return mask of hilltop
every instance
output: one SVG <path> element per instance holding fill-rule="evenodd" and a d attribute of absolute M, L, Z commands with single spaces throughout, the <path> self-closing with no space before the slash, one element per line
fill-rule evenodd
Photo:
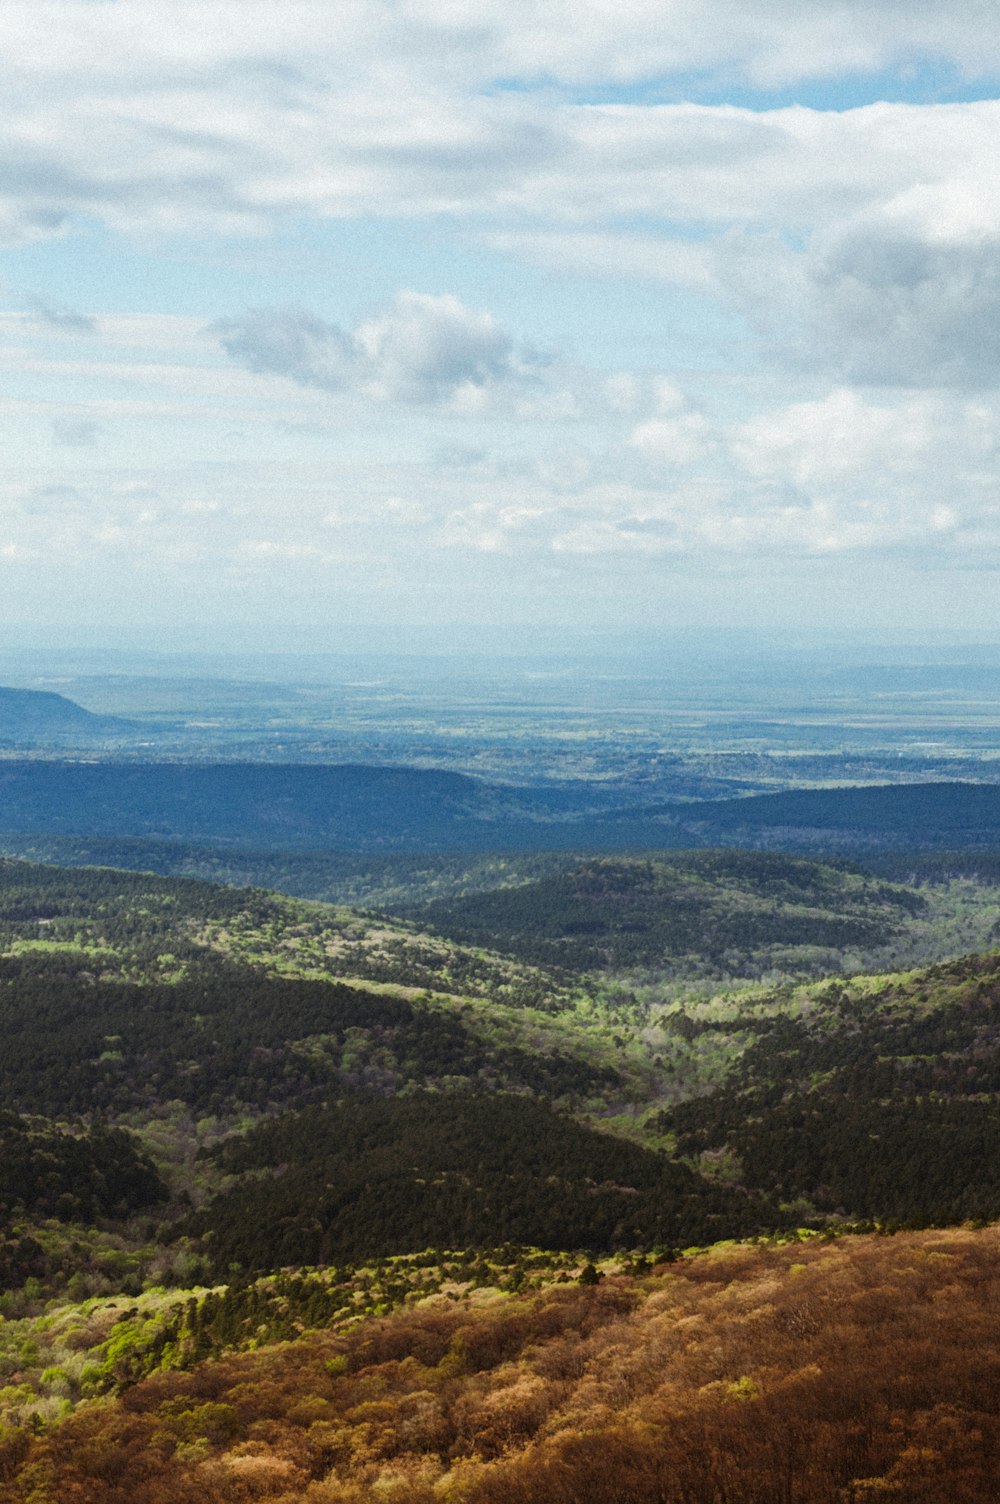
<path fill-rule="evenodd" d="M 928 899 L 913 890 L 871 878 L 858 870 L 775 854 L 717 851 L 638 858 L 592 858 L 564 871 L 501 888 L 435 900 L 403 910 L 418 923 L 464 944 L 484 945 L 536 963 L 585 970 L 644 966 L 748 969 L 762 953 L 820 969 L 846 948 L 870 950 L 900 935 L 906 921 L 928 910 Z"/>
<path fill-rule="evenodd" d="M 133 729 L 132 724 L 119 718 L 94 714 L 70 699 L 58 693 L 0 686 L 0 746 L 42 745 L 72 741 L 102 740 Z"/>

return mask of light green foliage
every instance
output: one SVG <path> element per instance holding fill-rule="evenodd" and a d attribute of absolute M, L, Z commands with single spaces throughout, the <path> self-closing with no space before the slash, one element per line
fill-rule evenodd
<path fill-rule="evenodd" d="M 181 1292 L 153 1288 L 131 1301 L 116 1297 L 53 1305 L 46 1313 L 0 1323 L 0 1428 L 55 1422 L 82 1400 L 120 1391 L 144 1375 L 161 1369 L 188 1368 L 206 1356 L 257 1348 L 271 1342 L 289 1340 L 313 1328 L 347 1330 L 402 1305 L 416 1305 L 433 1297 L 477 1303 L 575 1278 L 586 1261 L 582 1256 L 508 1247 L 476 1254 L 429 1250 L 356 1269 L 299 1270 L 270 1276 L 228 1294 L 226 1287 L 195 1287 Z M 176 1412 L 169 1421 L 172 1434 L 186 1443 L 223 1433 L 232 1422 L 226 1407 L 209 1404 Z M 617 1272 L 627 1260 L 600 1260 L 600 1272 Z M 346 1361 L 335 1357 L 328 1366 L 331 1373 L 342 1372 Z"/>

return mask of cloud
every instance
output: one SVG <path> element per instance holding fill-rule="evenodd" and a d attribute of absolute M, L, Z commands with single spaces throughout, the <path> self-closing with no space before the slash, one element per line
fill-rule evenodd
<path fill-rule="evenodd" d="M 41 299 L 32 297 L 27 300 L 29 307 L 38 323 L 58 333 L 90 335 L 98 331 L 97 321 L 91 317 L 70 309 L 53 307 Z"/>
<path fill-rule="evenodd" d="M 575 555 L 609 555 L 622 554 L 655 557 L 674 551 L 684 551 L 682 543 L 678 548 L 676 529 L 665 523 L 650 525 L 640 518 L 630 516 L 614 521 L 600 519 L 586 520 L 554 536 L 551 545 L 553 553 Z"/>
<path fill-rule="evenodd" d="M 367 372 L 366 385 L 373 395 L 404 401 L 439 402 L 452 399 L 466 388 L 483 389 L 509 380 L 518 381 L 532 377 L 529 361 L 517 355 L 511 338 L 488 312 L 473 311 L 451 296 L 433 297 L 413 292 L 402 292 L 388 309 L 361 325 L 355 333 L 354 342 Z"/>
<path fill-rule="evenodd" d="M 862 112 L 756 111 L 719 106 L 607 100 L 617 85 L 652 80 L 654 100 L 749 82 L 756 86 L 861 73 L 938 58 L 972 78 L 998 71 L 1000 16 L 995 7 L 941 6 L 928 0 L 822 3 L 818 0 L 676 0 L 666 21 L 661 0 L 637 0 L 625 13 L 609 0 L 550 0 L 543 8 L 523 0 L 485 0 L 472 15 L 454 0 L 340 0 L 335 28 L 323 0 L 216 0 L 210 18 L 195 0 L 116 0 L 6 0 L 0 77 L 5 105 L 0 141 L 0 225 L 12 239 L 59 233 L 95 217 L 122 231 L 263 230 L 299 213 L 324 217 L 411 216 L 489 217 L 477 230 L 504 233 L 528 255 L 602 268 L 618 244 L 633 275 L 700 278 L 704 268 L 680 241 L 658 253 L 655 236 L 621 229 L 627 213 L 666 224 L 820 220 L 861 207 L 871 192 L 933 192 L 946 154 L 945 177 L 964 179 L 963 155 L 972 157 L 987 184 L 993 171 L 993 143 L 979 102 L 941 110 L 884 106 L 882 124 Z"/>
<path fill-rule="evenodd" d="M 551 0 L 542 8 L 528 0 L 480 0 L 473 13 L 459 0 L 408 0 L 387 10 L 375 0 L 341 0 L 334 29 L 324 0 L 288 0 L 278 9 L 265 0 L 217 0 L 208 14 L 198 0 L 173 0 L 168 14 L 156 0 L 119 0 L 115 5 L 83 0 L 6 0 L 5 45 L 11 68 L 56 85 L 87 71 L 98 81 L 124 77 L 135 84 L 165 77 L 185 80 L 228 71 L 237 83 L 252 84 L 264 97 L 305 102 L 336 63 L 349 76 L 362 65 L 378 66 L 383 81 L 420 68 L 440 83 L 448 79 L 479 83 L 494 76 L 572 84 L 594 79 L 640 79 L 700 70 L 770 82 L 875 70 L 929 57 L 949 60 L 970 77 L 990 71 L 1000 43 L 1000 23 L 992 6 L 942 6 L 931 0 L 759 0 L 750 8 L 738 0 L 679 0 L 665 17 L 661 0 L 635 0 L 625 11 L 612 0 Z"/>
<path fill-rule="evenodd" d="M 499 554 L 511 552 L 519 534 L 531 529 L 531 525 L 547 515 L 549 508 L 508 502 L 480 501 L 451 511 L 434 535 L 434 542 L 440 547 L 484 554 Z"/>
<path fill-rule="evenodd" d="M 59 445 L 74 448 L 93 447 L 97 442 L 100 432 L 100 426 L 94 421 L 87 419 L 67 419 L 55 419 L 52 426 L 54 442 Z"/>
<path fill-rule="evenodd" d="M 866 480 L 874 473 L 884 474 L 884 465 L 898 469 L 905 453 L 910 466 L 927 446 L 927 432 L 914 411 L 867 404 L 852 390 L 839 389 L 820 400 L 797 403 L 757 416 L 736 429 L 732 448 L 740 465 L 752 475 L 782 480 L 802 490 Z"/>
<path fill-rule="evenodd" d="M 628 444 L 646 459 L 673 467 L 686 467 L 695 465 L 711 453 L 713 446 L 710 425 L 704 416 L 691 408 L 685 396 L 669 381 L 661 378 L 656 384 L 656 415 L 635 426 L 628 437 Z"/>
<path fill-rule="evenodd" d="M 660 281 L 727 300 L 764 334 L 771 361 L 816 368 L 841 381 L 968 386 L 996 381 L 1000 357 L 1000 190 L 995 169 L 1000 103 L 988 99 L 941 106 L 882 104 L 841 111 L 795 107 L 765 110 L 698 104 L 579 104 L 540 89 L 477 94 L 446 77 L 429 92 L 404 68 L 395 91 L 355 78 L 338 92 L 321 47 L 309 69 L 287 60 L 263 88 L 249 61 L 180 88 L 178 58 L 164 60 L 164 81 L 119 99 L 75 94 L 63 76 L 43 71 L 40 96 L 14 97 L 0 154 L 0 222 L 65 230 L 76 215 L 93 215 L 124 229 L 265 228 L 297 213 L 321 217 L 428 216 L 464 224 L 479 242 L 570 274 Z M 362 387 L 374 396 L 415 403 L 481 404 L 483 393 L 538 366 L 490 317 L 445 299 L 410 293 L 351 332 L 298 309 L 264 309 L 219 327 L 222 340 L 238 363 L 329 391 Z M 89 333 L 91 320 L 42 304 L 35 316 L 55 331 Z M 273 32 L 300 47 L 312 22 L 300 7 L 299 26 Z"/>
<path fill-rule="evenodd" d="M 497 231 L 485 237 L 490 246 L 533 264 L 575 276 L 617 280 L 624 276 L 705 290 L 712 288 L 711 258 L 708 246 L 702 242 L 678 239 L 671 236 L 621 232 L 576 230 Z"/>
<path fill-rule="evenodd" d="M 357 356 L 352 340 L 337 327 L 299 309 L 253 309 L 240 318 L 218 321 L 209 331 L 217 336 L 222 347 L 236 363 L 254 372 L 285 376 L 303 385 L 315 386 L 328 391 L 340 391 L 351 383 L 357 368 Z"/>
<path fill-rule="evenodd" d="M 936 244 L 877 222 L 852 228 L 822 245 L 807 265 L 808 295 L 803 322 L 807 352 L 821 352 L 821 363 L 850 381 L 882 384 L 952 386 L 1000 385 L 1000 234 L 974 243 Z"/>
<path fill-rule="evenodd" d="M 876 402 L 842 387 L 820 399 L 792 404 L 759 415 L 735 428 L 730 439 L 734 459 L 762 496 L 754 515 L 728 515 L 719 521 L 731 546 L 807 548 L 815 552 L 918 551 L 937 562 L 1000 549 L 1000 511 L 994 493 L 1000 430 L 1000 413 L 992 403 L 927 394 L 907 394 Z"/>
<path fill-rule="evenodd" d="M 517 350 L 513 340 L 490 313 L 471 309 L 454 297 L 402 291 L 392 304 L 349 332 L 298 309 L 250 311 L 244 317 L 217 322 L 212 328 L 229 357 L 255 372 L 283 375 L 301 384 L 337 393 L 351 387 L 378 401 L 450 405 L 460 410 L 476 410 L 483 398 L 506 387 L 530 386 L 538 380 L 539 357 Z"/>
<path fill-rule="evenodd" d="M 595 77 L 622 81 L 691 72 L 773 86 L 810 79 L 871 72 L 930 58 L 946 60 L 969 77 L 992 73 L 1000 37 L 997 15 L 985 6 L 942 7 L 931 0 L 759 0 L 751 8 L 737 0 L 681 0 L 665 15 L 661 0 L 634 0 L 625 11 L 609 0 L 550 0 L 543 8 L 523 0 L 487 0 L 476 8 L 476 23 L 490 58 L 512 75 L 583 83 Z M 430 0 L 411 9 L 429 20 L 456 22 L 463 10 L 455 1 Z"/>

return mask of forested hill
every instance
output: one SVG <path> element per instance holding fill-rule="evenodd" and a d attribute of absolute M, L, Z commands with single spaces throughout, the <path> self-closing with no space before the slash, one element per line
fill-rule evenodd
<path fill-rule="evenodd" d="M 755 1456 L 761 1417 L 774 1409 L 774 1441 L 788 1436 L 788 1406 L 807 1390 L 827 1450 L 831 1423 L 863 1392 L 894 1439 L 903 1394 L 934 1433 L 955 1439 L 956 1373 L 968 1374 L 970 1333 L 988 1332 L 982 1392 L 995 1394 L 996 1232 L 883 1236 L 871 1245 L 887 1288 L 873 1290 L 866 1261 L 852 1277 L 844 1234 L 1000 1218 L 1000 955 L 989 952 L 915 970 L 798 983 L 774 975 L 731 991 L 543 969 L 454 943 L 384 917 L 188 880 L 0 861 L 0 1500 L 227 1501 L 315 1499 L 435 1501 L 441 1489 L 410 1487 L 435 1456 L 466 1495 L 468 1457 L 482 1439 L 503 1467 L 483 1504 L 582 1499 L 598 1453 L 570 1473 L 546 1417 L 592 1403 L 603 1427 L 632 1396 L 639 1408 L 624 1453 L 675 1436 L 680 1414 L 696 1417 L 678 1455 L 701 1457 L 706 1425 L 733 1426 Z M 840 865 L 771 853 L 699 851 L 668 860 L 594 858 L 487 897 L 567 934 L 610 912 L 608 933 L 577 931 L 580 942 L 654 953 L 676 923 L 686 944 L 707 947 L 725 921 L 842 938 L 921 917 L 922 896 Z M 661 1262 L 649 1347 L 630 1359 L 623 1325 L 646 1286 L 634 1287 L 600 1341 L 592 1320 L 626 1269 L 642 1281 Z M 913 1337 L 913 1380 L 872 1391 L 871 1331 L 884 1343 L 891 1311 Z M 523 1426 L 545 1468 L 534 1493 L 518 1484 L 512 1447 Z M 645 1397 L 674 1351 L 680 1366 L 668 1384 L 669 1422 L 649 1428 Z M 887 1454 L 857 1462 L 860 1432 L 850 1420 L 839 1480 L 891 1464 Z M 547 1267 L 555 1303 L 532 1328 L 520 1305 Z M 942 1368 L 942 1314 L 956 1342 L 941 1414 L 927 1418 Z M 403 1457 L 399 1488 L 383 1489 L 375 1438 Z M 305 1383 L 303 1357 L 317 1329 L 330 1341 Z M 830 1374 L 853 1342 L 842 1398 L 831 1399 Z M 364 1326 L 365 1314 L 402 1306 L 401 1325 Z M 754 1289 L 714 1272 L 736 1258 Z M 587 1316 L 579 1331 L 557 1319 L 562 1309 Z M 668 1497 L 655 1475 L 641 1501 Z M 364 1490 L 343 1486 L 356 1462 Z M 718 1246 L 752 1235 L 755 1249 Z"/>
<path fill-rule="evenodd" d="M 17 745 L 57 743 L 69 739 L 76 741 L 102 738 L 130 729 L 130 723 L 117 718 L 93 714 L 71 700 L 55 692 L 6 687 L 0 687 L 0 744 Z"/>
<path fill-rule="evenodd" d="M 937 783 L 797 790 L 681 807 L 671 803 L 601 821 L 625 846 L 641 833 L 648 839 L 650 830 L 661 826 L 665 834 L 683 829 L 695 838 L 690 844 L 728 845 L 820 850 L 941 849 L 996 845 L 1000 836 L 1000 787 L 991 784 Z"/>
<path fill-rule="evenodd" d="M 801 790 L 733 799 L 663 804 L 608 813 L 596 810 L 593 790 L 581 782 L 542 789 L 492 783 L 460 773 L 390 766 L 236 763 L 188 764 L 9 759 L 0 763 L 0 836 L 167 840 L 259 851 L 390 853 L 536 851 L 604 852 L 728 846 L 795 851 L 858 853 L 1000 845 L 1000 785 L 942 783 Z"/>
<path fill-rule="evenodd" d="M 187 838 L 291 848 L 315 846 L 348 849 L 386 844 L 405 848 L 439 844 L 448 834 L 472 821 L 490 821 L 513 803 L 510 797 L 462 774 L 394 767 L 239 764 L 92 763 L 59 761 L 10 761 L 0 764 L 0 829 L 8 832 L 119 836 L 128 835 Z"/>
<path fill-rule="evenodd" d="M 392 1264 L 381 1282 L 296 1274 L 208 1295 L 162 1314 L 146 1304 L 122 1316 L 92 1368 L 122 1374 L 145 1354 L 165 1364 L 119 1396 L 83 1406 L 61 1424 L 29 1424 L 0 1438 L 0 1504 L 352 1504 L 702 1504 L 950 1504 L 982 1504 L 996 1498 L 1000 1370 L 995 1314 L 1000 1297 L 996 1228 L 724 1249 L 628 1276 L 612 1266 L 596 1285 L 537 1264 L 501 1273 L 453 1256 L 424 1269 Z M 51 1315 L 39 1340 L 71 1364 L 107 1309 Z M 226 1346 L 239 1331 L 254 1332 L 252 1350 L 236 1357 Z M 399 1309 L 359 1320 L 389 1288 Z M 408 1278 L 415 1298 L 401 1304 Z"/>
<path fill-rule="evenodd" d="M 709 967 L 768 948 L 816 952 L 816 960 L 830 962 L 829 953 L 848 947 L 870 948 L 886 944 L 898 934 L 902 923 L 927 906 L 919 894 L 849 869 L 782 854 L 724 851 L 678 853 L 676 857 L 593 858 L 566 872 L 551 873 L 523 884 L 431 901 L 404 911 L 419 923 L 464 944 L 485 945 L 535 963 L 583 969 L 658 964 L 687 957 Z"/>

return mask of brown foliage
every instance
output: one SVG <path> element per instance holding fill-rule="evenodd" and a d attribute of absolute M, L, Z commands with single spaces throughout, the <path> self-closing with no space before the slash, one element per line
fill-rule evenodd
<path fill-rule="evenodd" d="M 94 1403 L 47 1433 L 7 1438 L 0 1446 L 0 1504 L 280 1504 L 672 1504 L 862 1504 L 903 1498 L 925 1504 L 969 1504 L 995 1499 L 1000 1457 L 1000 1242 L 993 1228 L 852 1239 L 779 1248 L 739 1247 L 683 1261 L 644 1280 L 609 1278 L 597 1287 L 559 1286 L 525 1298 L 425 1303 L 342 1334 L 312 1334 L 299 1341 L 145 1380 L 118 1401 Z"/>

